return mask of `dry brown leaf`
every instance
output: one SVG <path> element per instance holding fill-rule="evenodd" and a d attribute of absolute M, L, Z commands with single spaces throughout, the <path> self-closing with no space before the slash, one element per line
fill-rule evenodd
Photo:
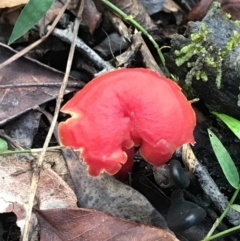
<path fill-rule="evenodd" d="M 100 22 L 102 15 L 97 9 L 94 2 L 92 0 L 89 0 L 85 1 L 85 4 L 82 17 L 85 24 L 88 26 L 90 33 L 93 33 L 100 23 Z"/>
<path fill-rule="evenodd" d="M 55 151 L 50 152 L 50 151 L 46 153 L 44 160 L 46 163 L 46 165 L 51 165 L 53 171 L 57 173 L 73 190 L 74 188 L 73 183 L 67 167 L 66 164 L 65 160 L 64 160 L 62 155 L 61 152 Z"/>
<path fill-rule="evenodd" d="M 17 224 L 22 230 L 25 222 L 26 212 L 28 203 L 28 199 L 30 190 L 31 172 L 31 168 L 30 161 L 32 161 L 32 157 L 29 155 L 11 155 L 7 156 L 0 156 L 0 180 L 1 178 L 0 187 L 0 213 L 9 212 L 14 212 L 17 217 Z M 75 208 L 77 202 L 76 197 L 72 189 L 54 172 L 50 169 L 45 169 L 47 170 L 42 171 L 40 177 L 40 181 L 38 187 L 37 195 L 34 203 L 38 205 L 41 209 L 64 208 Z M 32 225 L 34 225 L 34 217 L 32 220 Z"/>
<path fill-rule="evenodd" d="M 163 7 L 163 4 L 165 0 L 150 0 L 152 1 L 146 0 L 139 0 L 150 15 L 152 15 L 161 11 L 162 11 Z"/>
<path fill-rule="evenodd" d="M 189 20 L 194 21 L 198 21 L 202 20 L 205 16 L 207 12 L 213 1 L 214 0 L 202 0 L 197 4 L 195 5 L 193 9 L 189 12 L 188 17 Z"/>
<path fill-rule="evenodd" d="M 177 238 L 166 230 L 156 228 L 137 223 L 126 221 L 106 214 L 98 211 L 78 208 L 80 209 L 64 209 L 42 210 L 34 210 L 37 216 L 40 224 L 40 241 L 59 240 L 78 240 L 91 241 L 95 240 L 100 241 L 136 241 L 134 240 L 143 241 L 178 241 Z"/>
<path fill-rule="evenodd" d="M 224 12 L 232 14 L 231 15 L 231 19 L 236 20 L 240 20 L 240 0 L 222 0 L 222 2 L 221 7 Z"/>
<path fill-rule="evenodd" d="M 172 0 L 166 0 L 165 2 L 164 0 L 163 6 L 163 10 L 166 12 L 177 12 L 182 9 Z"/>
<path fill-rule="evenodd" d="M 202 0 L 191 10 L 188 16 L 188 19 L 192 21 L 199 21 L 203 19 L 207 13 L 213 1 L 214 0 Z M 224 12 L 232 14 L 231 15 L 231 19 L 236 20 L 240 20 L 240 0 L 216 0 L 221 3 L 221 7 Z"/>
<path fill-rule="evenodd" d="M 143 223 L 147 225 L 151 225 L 167 229 L 167 225 L 166 221 L 163 217 L 150 203 L 142 194 L 130 187 L 115 179 L 114 177 L 104 173 L 96 177 L 91 177 L 88 173 L 86 164 L 81 160 L 79 160 L 79 156 L 70 149 L 63 149 L 63 154 L 73 181 L 79 205 L 84 208 L 96 209 L 117 217 L 132 221 Z"/>
<path fill-rule="evenodd" d="M 9 7 L 7 8 L 18 6 L 24 4 L 25 4 L 30 0 L 1 0 L 0 3 L 0 8 L 4 8 Z"/>
<path fill-rule="evenodd" d="M 15 117 L 33 108 L 34 106 L 42 104 L 50 100 L 55 99 L 58 94 L 63 77 L 62 73 L 48 67 L 36 61 L 24 58 L 21 58 L 1 69 L 0 76 L 0 125 L 4 124 Z M 6 60 L 15 53 L 9 47 L 0 43 L 0 64 Z M 13 87 L 20 84 L 30 84 L 29 86 L 21 87 Z M 74 88 L 70 88 L 72 89 L 67 89 L 66 94 L 74 90 Z M 50 85 L 46 86 L 48 83 L 52 83 L 57 84 L 54 86 Z"/>
<path fill-rule="evenodd" d="M 146 10 L 138 0 L 111 0 L 111 2 L 130 16 L 131 16 L 141 25 L 145 28 L 149 30 L 154 29 L 158 28 L 157 27 L 150 17 Z"/>

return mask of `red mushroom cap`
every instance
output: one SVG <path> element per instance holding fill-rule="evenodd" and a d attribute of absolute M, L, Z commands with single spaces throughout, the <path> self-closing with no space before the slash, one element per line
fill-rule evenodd
<path fill-rule="evenodd" d="M 147 161 L 156 166 L 160 166 L 166 162 L 177 148 L 186 143 L 194 143 L 193 132 L 196 121 L 194 111 L 178 85 L 171 80 L 164 77 L 148 69 L 135 68 L 133 69 L 120 69 L 106 73 L 92 80 L 69 101 L 62 107 L 61 111 L 73 116 L 66 121 L 59 124 L 59 136 L 61 144 L 67 147 L 71 147 L 81 152 L 81 157 L 88 165 L 89 175 L 96 176 L 105 171 L 110 174 L 116 174 L 127 160 L 127 156 L 124 148 L 129 149 L 134 146 L 140 146 L 140 153 Z"/>

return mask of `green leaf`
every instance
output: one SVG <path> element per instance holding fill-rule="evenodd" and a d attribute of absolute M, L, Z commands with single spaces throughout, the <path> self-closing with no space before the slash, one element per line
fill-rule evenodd
<path fill-rule="evenodd" d="M 12 33 L 9 40 L 8 44 L 12 43 L 27 32 L 29 30 L 42 18 L 51 6 L 53 4 L 54 0 L 30 0 L 26 6 L 25 6 L 20 15 L 15 25 Z"/>
<path fill-rule="evenodd" d="M 230 206 L 232 207 L 231 208 L 235 209 L 236 211 L 240 212 L 240 205 L 234 204 Z"/>
<path fill-rule="evenodd" d="M 236 189 L 238 189 L 239 183 L 239 175 L 236 167 L 232 159 L 229 154 L 216 135 L 209 129 L 208 128 L 208 132 L 211 144 L 218 161 L 226 178 L 230 184 L 230 185 Z"/>
<path fill-rule="evenodd" d="M 0 138 L 0 153 L 5 151 L 8 150 L 8 146 L 7 142 L 3 139 Z"/>
<path fill-rule="evenodd" d="M 215 115 L 225 123 L 229 128 L 238 138 L 239 140 L 240 138 L 240 121 L 232 117 L 225 114 L 215 112 L 211 112 Z"/>

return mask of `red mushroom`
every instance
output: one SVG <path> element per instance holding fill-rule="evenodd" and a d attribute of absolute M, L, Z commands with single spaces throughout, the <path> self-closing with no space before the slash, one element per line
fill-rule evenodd
<path fill-rule="evenodd" d="M 146 160 L 155 166 L 159 166 L 167 162 L 176 149 L 186 143 L 194 143 L 193 132 L 196 121 L 194 111 L 178 85 L 171 80 L 164 77 L 148 69 L 135 68 L 133 69 L 120 69 L 106 73 L 92 80 L 69 101 L 62 107 L 61 111 L 73 116 L 66 121 L 59 124 L 59 135 L 60 141 L 63 146 L 70 147 L 80 151 L 81 157 L 88 165 L 89 175 L 96 176 L 104 171 L 112 175 L 117 173 L 128 158 L 124 150 L 140 145 L 140 153 Z"/>

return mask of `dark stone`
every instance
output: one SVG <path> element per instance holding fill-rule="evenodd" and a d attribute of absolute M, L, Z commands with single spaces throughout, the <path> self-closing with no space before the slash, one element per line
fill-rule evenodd
<path fill-rule="evenodd" d="M 186 172 L 184 170 L 179 161 L 175 159 L 174 159 L 170 161 L 170 175 L 174 183 L 177 187 L 181 189 L 185 189 L 189 186 L 190 182 L 190 179 Z"/>
<path fill-rule="evenodd" d="M 188 201 L 185 201 L 184 199 L 181 191 L 174 191 L 172 195 L 172 203 L 170 207 L 168 212 L 167 219 L 168 226 L 172 231 L 177 232 L 181 232 L 191 227 L 200 223 L 206 216 L 206 211 L 202 208 L 196 204 Z"/>

